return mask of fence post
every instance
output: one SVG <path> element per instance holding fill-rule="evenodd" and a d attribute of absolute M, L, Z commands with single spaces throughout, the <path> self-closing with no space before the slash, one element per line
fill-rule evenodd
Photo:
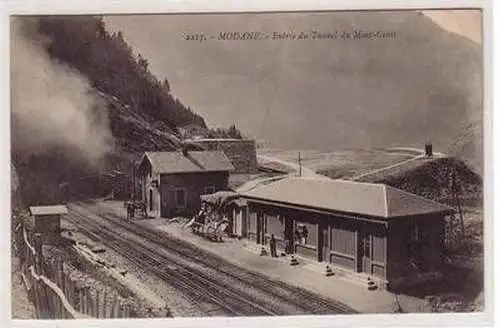
<path fill-rule="evenodd" d="M 97 289 L 96 292 L 95 297 L 93 302 L 94 306 L 94 316 L 95 318 L 99 318 L 99 293 Z"/>
<path fill-rule="evenodd" d="M 128 308 L 126 304 L 122 304 L 122 318 L 127 318 L 128 316 Z"/>
<path fill-rule="evenodd" d="M 49 289 L 50 291 L 50 295 L 51 299 L 50 299 L 52 307 L 51 314 L 50 318 L 55 319 L 57 318 L 58 310 L 58 304 L 57 299 L 51 289 Z M 49 262 L 50 265 L 47 268 L 48 272 L 47 273 L 48 280 L 49 279 L 57 284 L 55 277 L 54 267 L 55 259 L 52 258 Z"/>
<path fill-rule="evenodd" d="M 99 310 L 98 307 L 99 295 L 97 290 L 96 289 L 96 293 L 92 303 L 93 303 L 93 317 L 98 318 L 99 313 L 98 310 Z"/>
<path fill-rule="evenodd" d="M 69 296 L 69 292 L 67 286 L 68 285 L 67 280 L 67 276 L 63 274 L 62 277 L 63 287 L 62 289 L 65 296 L 70 305 L 72 306 L 71 298 Z M 66 318 L 67 311 L 64 311 L 64 318 Z"/>
<path fill-rule="evenodd" d="M 90 309 L 89 314 L 90 316 L 95 317 L 95 302 L 94 298 L 93 298 L 89 288 L 88 293 Z"/>
<path fill-rule="evenodd" d="M 87 307 L 86 311 L 88 315 L 92 316 L 92 299 L 90 293 L 90 287 L 86 287 L 86 307 Z"/>
<path fill-rule="evenodd" d="M 73 307 L 76 309 L 75 291 L 75 285 L 72 279 L 68 276 L 69 285 L 70 291 L 69 290 L 71 302 Z"/>
<path fill-rule="evenodd" d="M 125 304 L 124 313 L 125 311 L 124 317 L 126 318 L 130 318 L 130 306 L 129 304 Z"/>
<path fill-rule="evenodd" d="M 43 259 L 42 248 L 42 241 L 40 233 L 34 233 L 34 246 L 36 254 L 35 255 L 31 254 L 32 262 L 33 267 L 36 274 L 41 275 L 42 271 L 41 264 Z M 43 316 L 44 308 L 42 300 L 41 301 L 42 297 L 43 283 L 33 278 L 34 283 L 35 303 L 37 310 L 37 315 L 39 318 Z M 30 252 L 32 250 L 27 250 Z"/>
<path fill-rule="evenodd" d="M 42 237 L 41 233 L 35 233 L 34 236 L 34 247 L 36 252 L 35 261 L 35 272 L 39 275 L 43 275 L 42 268 L 43 255 L 42 250 Z"/>
<path fill-rule="evenodd" d="M 65 294 L 70 305 L 74 308 L 75 308 L 75 306 L 73 296 L 72 286 L 71 281 L 68 275 L 66 274 L 64 274 L 65 288 Z M 68 314 L 68 318 L 70 318 L 69 312 Z"/>
<path fill-rule="evenodd" d="M 79 288 L 78 290 L 79 304 L 79 312 L 81 313 L 85 313 L 84 304 L 85 299 L 84 298 L 83 288 Z"/>
<path fill-rule="evenodd" d="M 38 286 L 37 291 L 39 303 L 38 306 L 43 313 L 43 317 L 44 319 L 49 318 L 50 308 L 50 292 L 46 287 L 45 289 L 45 284 L 40 280 L 39 280 L 35 282 Z"/>
<path fill-rule="evenodd" d="M 87 301 L 88 303 L 87 291 L 86 286 L 83 286 L 81 292 L 82 290 L 82 301 L 83 313 L 88 314 L 88 308 Z"/>
<path fill-rule="evenodd" d="M 34 298 L 34 303 L 35 308 L 36 316 L 38 319 L 41 319 L 41 312 L 42 312 L 40 307 L 41 305 L 39 294 L 39 284 L 37 280 L 36 279 L 32 279 L 32 290 Z"/>
<path fill-rule="evenodd" d="M 113 301 L 112 314 L 112 318 L 119 318 L 119 305 L 118 298 L 115 294 Z"/>
<path fill-rule="evenodd" d="M 43 318 L 46 319 L 50 319 L 52 315 L 52 308 L 51 303 L 52 299 L 52 294 L 51 289 L 47 287 L 43 281 L 39 280 L 38 282 L 39 288 L 39 295 L 40 305 L 43 312 Z"/>
<path fill-rule="evenodd" d="M 102 304 L 103 312 L 103 316 L 101 317 L 106 318 L 107 318 L 107 296 L 106 289 L 104 289 L 103 292 L 103 306 Z"/>
<path fill-rule="evenodd" d="M 62 262 L 58 257 L 55 262 L 56 268 L 55 266 L 56 272 L 56 284 L 59 288 L 63 290 L 63 283 L 61 273 L 61 266 Z M 56 300 L 57 304 L 57 318 L 63 318 L 63 313 L 64 311 L 62 301 L 57 296 Z"/>
<path fill-rule="evenodd" d="M 117 318 L 122 318 L 123 313 L 122 308 L 122 303 L 119 298 L 118 300 L 117 298 Z"/>

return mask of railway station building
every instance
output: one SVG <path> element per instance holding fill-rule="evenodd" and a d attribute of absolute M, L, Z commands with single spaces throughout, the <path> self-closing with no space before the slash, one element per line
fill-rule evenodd
<path fill-rule="evenodd" d="M 182 151 L 147 152 L 142 156 L 136 171 L 140 187 L 141 200 L 145 203 L 148 216 L 155 217 L 193 216 L 199 209 L 201 203 L 200 195 L 227 190 L 229 175 L 234 169 L 233 165 L 222 151 L 190 151 L 185 147 Z"/>
<path fill-rule="evenodd" d="M 260 245 L 267 245 L 272 234 L 276 237 L 278 250 L 289 254 L 293 253 L 308 258 L 316 260 L 356 275 L 373 278 L 387 287 L 403 284 L 409 280 L 437 272 L 441 266 L 444 243 L 445 216 L 455 213 L 451 207 L 424 198 L 386 185 L 316 178 L 289 177 L 245 191 L 240 193 L 240 206 L 234 209 L 234 219 L 244 220 L 238 226 L 242 235 Z"/>

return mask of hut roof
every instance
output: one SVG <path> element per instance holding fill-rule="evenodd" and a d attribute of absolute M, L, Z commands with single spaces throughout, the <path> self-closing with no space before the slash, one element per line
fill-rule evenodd
<path fill-rule="evenodd" d="M 56 215 L 67 214 L 68 212 L 66 206 L 62 205 L 52 205 L 50 206 L 33 206 L 29 208 L 30 214 L 36 216 L 52 215 Z"/>

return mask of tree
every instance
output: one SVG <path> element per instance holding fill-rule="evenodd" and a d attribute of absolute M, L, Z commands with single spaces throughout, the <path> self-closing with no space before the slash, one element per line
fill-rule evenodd
<path fill-rule="evenodd" d="M 141 68 L 145 71 L 148 71 L 148 61 L 139 54 L 138 57 L 138 63 Z"/>
<path fill-rule="evenodd" d="M 170 85 L 167 78 L 164 78 L 163 83 L 163 89 L 168 93 L 170 93 Z M 190 109 L 188 106 L 188 110 L 190 111 Z"/>
<path fill-rule="evenodd" d="M 185 106 L 182 102 L 173 97 L 168 79 L 159 80 L 150 72 L 148 60 L 140 54 L 135 57 L 132 49 L 124 39 L 121 31 L 111 34 L 106 30 L 104 22 L 100 17 L 83 16 L 73 17 L 59 17 L 49 16 L 38 19 L 38 31 L 48 37 L 47 49 L 51 57 L 77 69 L 90 80 L 90 84 L 96 87 L 101 91 L 117 98 L 123 103 L 129 105 L 130 109 L 150 120 L 163 122 L 174 132 L 178 126 L 195 125 L 206 128 L 204 119 Z"/>

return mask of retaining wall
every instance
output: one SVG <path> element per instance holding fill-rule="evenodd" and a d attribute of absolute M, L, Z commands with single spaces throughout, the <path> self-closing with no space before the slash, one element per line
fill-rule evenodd
<path fill-rule="evenodd" d="M 234 174 L 253 174 L 258 173 L 258 167 L 256 153 L 256 145 L 254 140 L 228 139 L 195 139 L 193 140 L 189 140 L 190 143 L 202 146 L 205 150 L 216 150 L 223 151 L 235 168 Z"/>

